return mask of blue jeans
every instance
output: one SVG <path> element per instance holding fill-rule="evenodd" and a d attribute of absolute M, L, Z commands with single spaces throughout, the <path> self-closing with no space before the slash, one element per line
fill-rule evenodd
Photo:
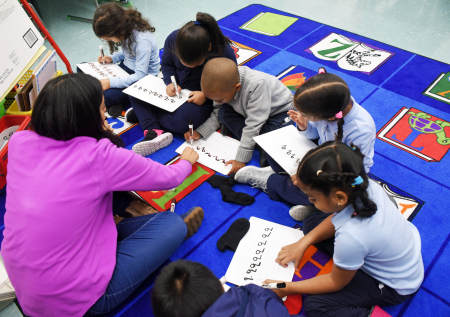
<path fill-rule="evenodd" d="M 123 93 L 124 88 L 111 88 L 103 92 L 105 101 L 105 105 L 108 109 L 109 108 L 114 105 L 121 104 L 126 108 L 130 105 L 128 95 Z M 130 75 L 135 73 L 134 71 L 125 66 L 123 62 L 121 62 L 118 66 L 120 67 Z M 82 73 L 82 72 L 77 66 L 77 73 Z"/>
<path fill-rule="evenodd" d="M 187 227 L 183 220 L 178 214 L 168 211 L 159 213 L 132 218 L 126 218 L 119 222 L 117 226 L 118 234 L 116 261 L 114 272 L 105 292 L 88 311 L 84 316 L 97 316 L 111 311 L 127 299 L 148 277 L 155 270 L 179 247 L 184 240 L 187 233 Z"/>
<path fill-rule="evenodd" d="M 186 102 L 173 112 L 169 112 L 138 99 L 130 96 L 129 99 L 135 113 L 143 130 L 160 129 L 167 131 L 183 134 L 189 130 L 189 122 L 191 119 L 195 129 L 206 121 L 210 116 L 214 108 L 211 100 L 207 100 L 203 105 L 199 106 L 193 103 Z"/>

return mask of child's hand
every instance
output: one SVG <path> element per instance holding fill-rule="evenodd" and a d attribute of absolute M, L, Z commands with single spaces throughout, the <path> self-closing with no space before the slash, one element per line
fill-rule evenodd
<path fill-rule="evenodd" d="M 108 90 L 110 87 L 110 83 L 109 79 L 101 79 L 100 81 L 103 91 Z"/>
<path fill-rule="evenodd" d="M 103 61 L 107 64 L 111 63 L 113 62 L 112 57 L 108 56 L 104 56 L 102 59 L 101 55 L 99 55 L 98 60 L 99 63 L 103 63 Z"/>
<path fill-rule="evenodd" d="M 293 175 L 291 176 L 291 180 L 295 186 L 296 184 L 297 186 L 297 175 Z"/>
<path fill-rule="evenodd" d="M 287 263 L 293 260 L 295 260 L 294 266 L 296 271 L 297 270 L 298 270 L 300 262 L 306 250 L 303 246 L 301 240 L 297 242 L 283 247 L 279 253 L 277 259 L 274 261 L 284 267 L 287 267 Z"/>
<path fill-rule="evenodd" d="M 109 131 L 109 132 L 113 133 L 114 130 L 110 125 L 106 119 L 104 122 L 104 127 L 105 131 Z"/>
<path fill-rule="evenodd" d="M 284 289 L 270 289 L 274 292 L 281 298 L 282 298 L 289 295 L 289 293 L 286 288 L 282 288 Z M 279 283 L 286 283 L 283 281 L 267 279 L 261 284 Z"/>
<path fill-rule="evenodd" d="M 171 82 L 168 86 L 167 84 L 166 90 L 166 94 L 170 97 L 172 97 L 176 95 L 176 91 L 174 86 Z M 178 86 L 178 92 L 182 91 L 181 90 L 181 88 L 178 84 L 177 88 Z"/>
<path fill-rule="evenodd" d="M 226 162 L 225 166 L 232 164 L 232 167 L 229 173 L 227 174 L 229 175 L 233 173 L 235 173 L 241 169 L 241 168 L 245 167 L 245 163 L 240 162 L 235 160 L 229 160 L 231 161 Z"/>
<path fill-rule="evenodd" d="M 194 91 L 190 93 L 189 97 L 188 102 L 193 103 L 200 106 L 201 105 L 202 105 L 206 102 L 206 98 L 203 92 L 201 91 Z"/>
<path fill-rule="evenodd" d="M 193 140 L 197 140 L 201 138 L 202 137 L 201 134 L 196 131 L 193 132 L 193 136 L 191 138 L 189 131 L 187 131 L 184 135 L 184 137 L 186 141 L 190 141 L 191 139 Z"/>
<path fill-rule="evenodd" d="M 306 130 L 307 126 L 308 120 L 298 112 L 293 110 L 289 110 L 288 113 L 288 114 L 293 121 L 297 124 L 300 130 Z"/>
<path fill-rule="evenodd" d="M 180 157 L 181 160 L 185 160 L 189 161 L 192 165 L 196 163 L 199 157 L 198 153 L 193 149 L 189 147 L 186 147 L 183 151 Z"/>

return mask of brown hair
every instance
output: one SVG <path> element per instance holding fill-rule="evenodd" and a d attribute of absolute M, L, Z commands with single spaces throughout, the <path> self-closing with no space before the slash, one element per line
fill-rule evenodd
<path fill-rule="evenodd" d="M 188 64 L 192 64 L 205 59 L 210 53 L 221 57 L 227 45 L 231 44 L 231 42 L 228 38 L 224 36 L 214 17 L 206 13 L 197 12 L 196 21 L 191 21 L 184 25 L 177 33 L 175 45 L 175 53 L 180 60 Z"/>
<path fill-rule="evenodd" d="M 326 120 L 336 116 L 336 114 L 345 109 L 350 102 L 350 91 L 344 80 L 338 76 L 330 73 L 321 73 L 312 77 L 297 89 L 294 98 L 294 106 L 302 113 L 309 116 L 313 116 L 322 120 Z M 337 140 L 342 140 L 343 132 L 344 118 L 340 118 L 338 121 L 338 129 Z"/>
<path fill-rule="evenodd" d="M 135 41 L 133 34 L 134 29 L 140 32 L 150 31 L 148 32 L 155 32 L 155 28 L 151 26 L 147 19 L 143 18 L 140 12 L 135 9 L 124 9 L 120 6 L 113 3 L 109 3 L 101 6 L 95 11 L 92 24 L 93 30 L 97 37 L 101 38 L 104 37 L 115 37 L 122 39 L 121 43 L 116 43 L 112 41 L 108 41 L 111 54 L 115 51 L 117 51 L 119 46 L 123 43 L 126 45 L 126 48 L 133 56 L 132 47 Z"/>

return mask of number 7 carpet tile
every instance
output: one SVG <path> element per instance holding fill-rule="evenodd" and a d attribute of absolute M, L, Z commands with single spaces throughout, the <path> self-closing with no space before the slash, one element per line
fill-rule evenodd
<path fill-rule="evenodd" d="M 425 273 L 423 284 L 416 295 L 402 304 L 383 308 L 388 316 L 450 316 L 450 276 L 448 272 L 450 257 L 450 228 L 447 213 L 450 208 L 450 102 L 450 65 L 352 33 L 255 3 L 218 20 L 223 33 L 230 39 L 239 64 L 276 76 L 293 92 L 306 80 L 317 73 L 320 66 L 343 78 L 347 83 L 353 96 L 374 118 L 377 130 L 375 146 L 374 163 L 369 176 L 380 184 L 396 202 L 400 213 L 416 226 L 420 232 Z M 218 278 L 224 276 L 234 254 L 230 251 L 220 252 L 215 245 L 235 219 L 254 216 L 301 230 L 301 224 L 294 221 L 287 213 L 291 205 L 271 200 L 263 191 L 239 183 L 232 188 L 255 197 L 255 203 L 247 207 L 221 201 L 220 190 L 212 188 L 205 180 L 212 172 L 198 165 L 198 171 L 206 170 L 184 183 L 177 202 L 176 212 L 181 214 L 194 206 L 201 206 L 205 212 L 203 224 L 199 231 L 184 243 L 164 264 L 181 259 L 201 262 L 210 268 Z M 157 272 L 154 272 L 126 302 L 105 316 L 152 316 L 150 294 Z M 330 257 L 311 247 L 302 260 L 299 271 L 294 274 L 294 281 L 329 273 L 333 264 Z M 139 126 L 126 126 L 121 118 L 111 120 L 129 148 L 143 137 Z M 174 143 L 148 157 L 164 164 L 176 156 L 175 150 L 183 143 L 182 135 L 174 135 Z M 305 316 L 301 296 L 288 296 L 286 304 L 291 314 Z M 258 166 L 259 155 L 255 152 L 249 164 Z M 158 203 L 161 211 L 167 208 L 167 199 Z M 5 194 L 2 194 L 0 204 L 4 205 Z"/>

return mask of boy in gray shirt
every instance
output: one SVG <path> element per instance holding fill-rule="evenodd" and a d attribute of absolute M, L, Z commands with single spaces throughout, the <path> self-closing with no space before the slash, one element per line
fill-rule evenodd
<path fill-rule="evenodd" d="M 203 70 L 201 81 L 202 90 L 206 97 L 213 100 L 215 108 L 210 117 L 194 131 L 193 137 L 189 136 L 189 131 L 185 133 L 185 140 L 202 138 L 206 139 L 219 128 L 221 121 L 240 141 L 240 145 L 234 160 L 227 161 L 226 165 L 232 164 L 232 168 L 229 174 L 235 173 L 251 160 L 255 144 L 254 137 L 277 129 L 283 126 L 281 122 L 288 116 L 286 111 L 294 109 L 292 92 L 274 76 L 242 66 L 238 66 L 227 58 L 214 58 L 206 63 Z"/>

